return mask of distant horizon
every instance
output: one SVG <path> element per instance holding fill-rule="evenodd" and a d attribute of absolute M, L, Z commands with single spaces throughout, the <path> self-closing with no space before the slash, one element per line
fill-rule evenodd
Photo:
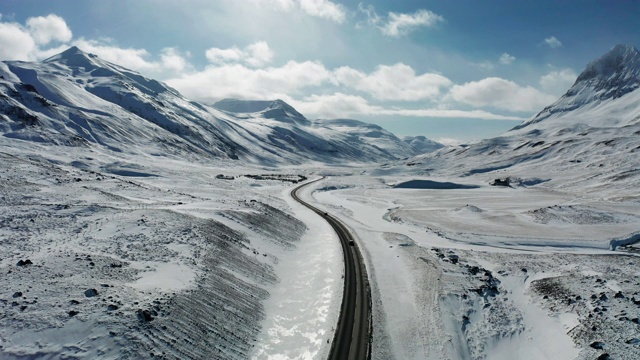
<path fill-rule="evenodd" d="M 13 0 L 0 3 L 0 59 L 39 61 L 73 46 L 112 62 L 168 84 L 190 99 L 207 104 L 226 98 L 265 100 L 282 99 L 309 118 L 349 118 L 377 124 L 399 136 L 422 135 L 437 141 L 453 143 L 469 142 L 499 135 L 530 118 L 564 94 L 587 64 L 618 44 L 636 45 L 640 25 L 634 15 L 640 13 L 640 3 L 598 3 L 541 1 L 521 4 L 505 0 L 467 3 L 422 2 L 418 5 L 406 0 L 390 3 L 378 0 L 365 3 L 353 1 L 306 0 L 188 1 L 177 4 L 166 0 L 112 1 L 107 4 L 66 0 L 51 2 Z"/>

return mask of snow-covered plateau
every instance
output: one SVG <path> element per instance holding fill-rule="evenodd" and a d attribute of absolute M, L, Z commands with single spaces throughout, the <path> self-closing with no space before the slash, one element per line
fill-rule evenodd
<path fill-rule="evenodd" d="M 325 359 L 329 353 L 342 300 L 344 266 L 337 236 L 323 219 L 290 198 L 291 189 L 307 179 L 326 178 L 303 189 L 301 197 L 342 221 L 351 230 L 366 262 L 372 298 L 371 359 L 637 359 L 640 352 L 640 160 L 640 56 L 634 47 L 619 46 L 590 64 L 564 96 L 530 120 L 499 137 L 465 145 L 444 147 L 421 136 L 401 139 L 379 127 L 354 120 L 310 120 L 282 101 L 249 101 L 226 99 L 211 106 L 191 102 L 165 85 L 73 48 L 40 63 L 0 62 L 0 283 L 0 359 L 139 359 Z"/>

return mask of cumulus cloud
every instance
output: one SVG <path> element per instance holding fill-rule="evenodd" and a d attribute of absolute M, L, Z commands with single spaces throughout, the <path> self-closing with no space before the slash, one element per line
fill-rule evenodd
<path fill-rule="evenodd" d="M 516 59 L 515 57 L 507 53 L 504 53 L 500 56 L 499 61 L 500 63 L 506 65 L 511 65 Z"/>
<path fill-rule="evenodd" d="M 331 70 L 326 68 L 322 63 L 309 61 L 303 62 L 291 61 L 280 67 L 254 68 L 252 63 L 244 60 L 245 50 L 233 49 L 211 49 L 207 51 L 207 56 L 212 63 L 202 71 L 188 74 L 169 80 L 171 85 L 196 99 L 210 102 L 223 97 L 253 97 L 261 99 L 267 99 L 291 92 L 298 92 L 304 88 L 315 86 L 337 86 L 343 89 L 360 91 L 380 101 L 407 101 L 434 100 L 440 97 L 444 91 L 453 84 L 449 79 L 439 74 L 429 73 L 417 75 L 413 68 L 405 64 L 399 63 L 392 65 L 379 65 L 374 72 L 368 73 L 346 66 Z"/>
<path fill-rule="evenodd" d="M 338 23 L 342 23 L 346 21 L 347 13 L 344 6 L 338 3 L 333 2 L 329 0 L 252 0 L 253 3 L 276 7 L 285 11 L 294 11 L 298 10 L 310 16 L 321 18 Z"/>
<path fill-rule="evenodd" d="M 360 3 L 359 8 L 360 12 L 366 15 L 368 23 L 380 29 L 383 34 L 392 37 L 400 37 L 406 35 L 415 30 L 421 27 L 433 27 L 445 20 L 442 16 L 428 10 L 421 9 L 412 14 L 389 12 L 384 19 L 376 13 L 375 9 L 372 5 L 366 6 Z"/>
<path fill-rule="evenodd" d="M 27 27 L 34 41 L 40 45 L 46 45 L 52 41 L 67 42 L 72 39 L 72 33 L 63 18 L 54 14 L 50 14 L 50 15 L 43 17 L 42 16 L 29 18 L 26 22 Z"/>
<path fill-rule="evenodd" d="M 163 68 L 176 72 L 181 72 L 185 70 L 190 67 L 189 63 L 181 53 L 175 48 L 168 47 L 170 48 L 165 48 L 161 51 L 160 60 Z"/>
<path fill-rule="evenodd" d="M 23 27 L 16 23 L 4 23 L 0 22 L 0 58 L 3 60 L 31 60 L 35 59 L 37 48 L 36 44 L 30 33 Z"/>
<path fill-rule="evenodd" d="M 330 95 L 313 95 L 305 97 L 301 100 L 289 99 L 290 103 L 297 109 L 303 113 L 312 117 L 323 118 L 338 118 L 349 117 L 359 115 L 371 114 L 381 110 L 381 107 L 370 105 L 367 100 L 359 96 L 337 92 Z"/>
<path fill-rule="evenodd" d="M 395 13 L 391 12 L 388 14 L 389 20 L 382 28 L 382 32 L 386 35 L 394 37 L 405 35 L 419 27 L 432 27 L 444 20 L 444 18 L 428 10 L 421 9 L 413 14 Z"/>
<path fill-rule="evenodd" d="M 209 62 L 216 64 L 221 64 L 233 62 L 240 62 L 244 56 L 244 52 L 236 47 L 227 49 L 213 48 L 206 50 L 205 55 Z"/>
<path fill-rule="evenodd" d="M 282 66 L 257 69 L 240 64 L 234 64 L 212 65 L 199 72 L 184 74 L 178 77 L 167 80 L 168 84 L 182 92 L 186 96 L 196 100 L 210 103 L 226 97 L 232 97 L 252 99 L 269 99 L 282 98 L 288 95 L 299 95 L 304 88 L 322 85 L 331 81 L 332 75 L 321 63 L 309 61 L 303 62 L 291 61 Z"/>
<path fill-rule="evenodd" d="M 435 141 L 442 144 L 446 146 L 455 146 L 463 144 L 463 141 L 462 141 L 458 139 L 446 137 L 440 137 L 442 138 L 435 139 Z"/>
<path fill-rule="evenodd" d="M 25 25 L 14 22 L 1 22 L 2 18 L 0 16 L 0 59 L 5 60 L 22 60 L 31 61 L 41 59 L 52 52 L 50 48 L 43 48 L 43 46 L 51 44 L 52 42 L 65 43 L 72 39 L 72 33 L 63 18 L 53 14 L 42 17 L 32 17 L 27 19 Z M 59 44 L 55 49 L 61 48 Z"/>
<path fill-rule="evenodd" d="M 299 4 L 302 10 L 308 14 L 314 16 L 331 20 L 337 23 L 343 23 L 346 19 L 346 12 L 343 6 L 340 4 L 335 3 L 328 0 L 299 0 Z"/>
<path fill-rule="evenodd" d="M 511 81 L 495 77 L 490 77 L 479 81 L 468 82 L 462 85 L 456 85 L 451 88 L 449 95 L 452 99 L 460 103 L 480 107 L 492 107 L 512 111 L 521 112 L 538 110 L 556 100 L 555 96 L 543 93 L 536 89 L 530 86 L 521 86 Z"/>
<path fill-rule="evenodd" d="M 571 69 L 567 68 L 568 69 L 564 69 L 553 71 L 545 75 L 540 78 L 539 83 L 542 89 L 546 92 L 554 95 L 559 96 L 565 93 L 573 84 L 579 75 Z"/>
<path fill-rule="evenodd" d="M 555 49 L 561 47 L 562 45 L 561 41 L 560 41 L 554 36 L 550 36 L 552 37 L 546 38 L 545 37 L 544 42 L 550 47 Z"/>
<path fill-rule="evenodd" d="M 445 88 L 451 86 L 452 82 L 445 77 L 437 74 L 427 73 L 420 75 L 416 75 L 415 71 L 410 66 L 400 63 L 391 66 L 385 65 L 379 65 L 374 72 L 367 74 L 349 67 L 344 67 L 338 68 L 335 72 L 335 76 L 338 83 L 345 86 L 367 93 L 379 100 L 387 100 L 414 101 L 434 98 L 440 95 L 441 88 Z"/>
<path fill-rule="evenodd" d="M 266 42 L 262 41 L 250 45 L 242 49 L 234 47 L 228 49 L 212 48 L 208 49 L 205 54 L 206 58 L 212 63 L 217 64 L 244 63 L 256 67 L 260 67 L 272 61 L 274 54 L 271 50 Z"/>
<path fill-rule="evenodd" d="M 330 95 L 313 95 L 305 97 L 301 100 L 289 99 L 288 101 L 301 112 L 312 117 L 331 118 L 348 117 L 361 115 L 388 116 L 423 117 L 450 118 L 464 118 L 494 120 L 515 120 L 522 121 L 526 118 L 500 115 L 481 110 L 473 110 L 469 111 L 463 110 L 441 109 L 427 108 L 417 109 L 390 108 L 377 105 L 372 105 L 363 97 L 337 92 Z"/>

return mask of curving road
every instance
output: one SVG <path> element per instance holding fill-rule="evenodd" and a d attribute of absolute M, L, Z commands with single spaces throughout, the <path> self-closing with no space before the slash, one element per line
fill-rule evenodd
<path fill-rule="evenodd" d="M 367 277 L 366 269 L 357 245 L 346 227 L 336 218 L 325 212 L 311 205 L 298 197 L 297 192 L 304 187 L 324 179 L 324 177 L 299 186 L 292 190 L 291 195 L 298 202 L 315 212 L 326 220 L 339 236 L 343 251 L 345 267 L 344 290 L 339 319 L 335 336 L 333 340 L 329 357 L 330 360 L 346 359 L 353 360 L 361 360 L 370 358 L 371 303 Z"/>

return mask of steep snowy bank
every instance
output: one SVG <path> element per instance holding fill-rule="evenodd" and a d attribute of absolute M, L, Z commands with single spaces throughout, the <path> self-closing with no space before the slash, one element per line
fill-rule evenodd
<path fill-rule="evenodd" d="M 137 169 L 154 177 L 121 176 L 99 171 L 104 165 L 88 152 L 74 154 L 76 168 L 63 163 L 69 153 L 50 151 L 46 159 L 24 148 L 21 156 L 2 153 L 1 178 L 0 247 L 4 256 L 0 261 L 3 274 L 0 296 L 0 357 L 9 359 L 34 356 L 89 358 L 108 356 L 119 358 L 162 356 L 169 358 L 193 358 L 214 357 L 244 359 L 255 354 L 257 345 L 279 354 L 285 351 L 312 354 L 326 353 L 333 323 L 337 315 L 332 302 L 339 301 L 340 272 L 333 260 L 337 245 L 325 246 L 332 239 L 329 233 L 323 238 L 312 237 L 310 231 L 323 229 L 306 217 L 309 227 L 289 214 L 290 205 L 282 200 L 287 183 L 240 178 L 232 184 L 215 176 L 222 166 L 216 169 L 170 160 L 160 164 L 136 157 L 120 158 L 120 164 L 137 164 Z M 293 329 L 280 336 L 259 338 L 267 327 Z M 306 309 L 304 320 L 288 316 Z M 301 296 L 297 301 L 292 295 L 295 288 Z M 288 304 L 285 308 L 276 305 L 278 299 Z M 305 332 L 300 324 L 307 321 Z M 315 304 L 304 300 L 314 298 Z"/>

